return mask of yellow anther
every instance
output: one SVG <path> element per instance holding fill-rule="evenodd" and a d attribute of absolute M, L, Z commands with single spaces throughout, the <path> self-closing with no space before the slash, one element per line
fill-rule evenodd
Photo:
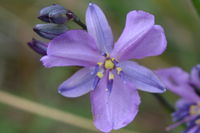
<path fill-rule="evenodd" d="M 105 75 L 101 72 L 97 72 L 96 76 L 97 75 L 100 79 L 101 78 Z"/>
<path fill-rule="evenodd" d="M 101 62 L 96 63 L 100 66 L 102 66 L 104 64 Z"/>
<path fill-rule="evenodd" d="M 106 69 L 113 69 L 114 67 L 114 63 L 110 60 L 106 60 L 104 66 Z"/>
<path fill-rule="evenodd" d="M 117 74 L 119 75 L 121 73 L 122 69 L 121 67 L 117 67 L 116 70 L 117 68 Z"/>
<path fill-rule="evenodd" d="M 112 61 L 114 61 L 118 62 L 118 60 L 114 58 L 111 58 Z"/>
<path fill-rule="evenodd" d="M 190 106 L 190 114 L 193 115 L 199 115 L 200 113 L 200 106 L 198 105 L 194 105 Z"/>
<path fill-rule="evenodd" d="M 200 119 L 199 119 L 194 122 L 199 125 L 200 123 Z"/>
<path fill-rule="evenodd" d="M 113 80 L 114 78 L 114 74 L 110 72 L 109 75 L 109 80 Z"/>
<path fill-rule="evenodd" d="M 190 113 L 191 115 L 195 115 L 196 113 L 196 107 L 197 106 L 194 105 L 190 106 Z"/>

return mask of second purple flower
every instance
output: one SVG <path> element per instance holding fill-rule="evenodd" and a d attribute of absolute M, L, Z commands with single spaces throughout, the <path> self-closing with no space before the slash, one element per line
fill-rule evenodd
<path fill-rule="evenodd" d="M 169 90 L 181 97 L 176 103 L 177 111 L 172 114 L 173 120 L 175 123 L 166 129 L 170 130 L 182 124 L 186 124 L 187 126 L 183 132 L 181 133 L 199 133 L 200 131 L 200 102 L 199 104 L 200 98 L 200 64 L 196 65 L 192 69 L 190 74 L 184 71 L 180 68 L 178 67 L 174 67 L 163 69 L 158 70 L 156 71 L 157 75 L 161 78 Z"/>

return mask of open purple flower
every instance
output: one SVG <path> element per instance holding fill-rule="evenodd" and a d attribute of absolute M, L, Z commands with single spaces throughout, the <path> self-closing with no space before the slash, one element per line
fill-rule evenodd
<path fill-rule="evenodd" d="M 176 106 L 177 107 L 177 111 L 172 114 L 173 120 L 173 121 L 177 123 L 168 127 L 169 131 L 170 130 L 181 124 L 185 123 L 187 124 L 187 128 L 182 132 L 185 133 L 199 133 L 200 131 L 200 81 L 200 64 L 199 64 L 194 67 L 189 75 L 186 71 L 185 73 L 181 68 L 175 67 L 164 69 L 157 70 L 156 72 L 158 75 L 164 82 L 168 89 L 170 90 L 181 97 L 181 99 L 177 101 Z"/>
<path fill-rule="evenodd" d="M 81 30 L 74 30 L 68 31 L 52 40 L 48 45 L 47 56 L 43 56 L 41 60 L 46 67 L 71 66 L 83 66 L 83 68 L 77 72 L 70 78 L 61 84 L 59 88 L 59 93 L 67 97 L 77 97 L 85 94 L 91 91 L 91 98 L 92 110 L 94 117 L 94 123 L 98 129 L 104 132 L 109 132 L 113 129 L 118 129 L 124 127 L 134 119 L 138 111 L 138 106 L 140 103 L 140 98 L 137 92 L 136 88 L 145 91 L 155 93 L 161 93 L 165 91 L 165 87 L 152 71 L 132 61 L 126 61 L 129 59 L 141 59 L 150 56 L 160 55 L 166 49 L 166 40 L 164 32 L 161 26 L 157 25 L 154 25 L 154 16 L 143 11 L 130 11 L 127 16 L 126 25 L 122 34 L 114 46 L 113 34 L 104 14 L 99 7 L 95 4 L 90 3 L 86 12 L 86 23 L 88 32 Z"/>

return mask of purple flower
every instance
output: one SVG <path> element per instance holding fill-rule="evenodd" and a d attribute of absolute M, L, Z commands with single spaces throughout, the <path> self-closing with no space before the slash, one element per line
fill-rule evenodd
<path fill-rule="evenodd" d="M 143 11 L 130 11 L 127 16 L 126 25 L 122 34 L 114 46 L 113 34 L 104 14 L 99 7 L 95 4 L 90 3 L 86 12 L 86 23 L 88 32 L 81 30 L 74 30 L 68 31 L 52 40 L 48 45 L 47 56 L 43 56 L 41 60 L 46 67 L 71 66 L 83 66 L 83 68 L 77 72 L 70 78 L 61 84 L 59 88 L 59 93 L 67 97 L 77 97 L 90 92 L 91 96 L 92 111 L 94 118 L 94 123 L 98 129 L 104 132 L 109 132 L 113 129 L 118 129 L 124 127 L 132 121 L 138 112 L 138 106 L 140 103 L 140 98 L 136 89 L 136 88 L 144 91 L 156 93 L 161 93 L 165 91 L 165 87 L 152 71 L 136 63 L 137 62 L 128 61 L 128 59 L 141 59 L 150 56 L 160 55 L 166 49 L 166 40 L 164 32 L 161 26 L 157 25 L 154 25 L 154 16 Z"/>
<path fill-rule="evenodd" d="M 200 81 L 200 64 L 199 64 L 194 67 L 189 75 L 186 71 L 185 73 L 181 68 L 175 67 L 164 69 L 157 70 L 156 72 L 161 79 L 162 79 L 169 90 L 170 90 L 181 97 L 176 103 L 177 111 L 172 114 L 173 120 L 173 121 L 177 123 L 168 127 L 168 131 L 176 127 L 181 124 L 185 123 L 187 124 L 187 128 L 182 132 L 185 133 L 199 133 L 200 131 Z"/>

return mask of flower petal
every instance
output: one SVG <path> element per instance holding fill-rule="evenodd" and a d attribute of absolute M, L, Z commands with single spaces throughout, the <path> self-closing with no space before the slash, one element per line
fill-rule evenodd
<path fill-rule="evenodd" d="M 182 98 L 176 101 L 176 108 L 180 109 L 181 108 L 182 108 L 186 105 L 188 105 L 193 103 L 195 103 L 187 99 Z"/>
<path fill-rule="evenodd" d="M 177 67 L 171 67 L 173 68 L 162 69 L 155 71 L 156 73 L 161 79 L 169 90 L 182 97 L 189 100 L 193 101 L 200 100 L 200 99 L 196 94 L 193 89 L 189 84 L 189 74 L 183 71 L 181 68 Z"/>
<path fill-rule="evenodd" d="M 184 131 L 180 132 L 183 133 L 200 133 L 195 131 L 200 129 L 198 129 L 199 127 L 199 126 L 194 124 L 193 125 L 187 126 Z"/>
<path fill-rule="evenodd" d="M 136 88 L 141 90 L 153 93 L 162 93 L 166 90 L 164 85 L 163 84 L 154 73 L 150 70 L 140 65 L 135 62 L 131 61 L 127 61 L 119 63 L 119 67 L 123 68 L 122 69 L 122 73 L 121 74 L 122 78 L 123 78 L 127 81 L 131 82 Z"/>
<path fill-rule="evenodd" d="M 100 130 L 104 132 L 109 132 L 113 129 L 118 129 L 123 127 L 130 123 L 135 117 L 138 111 L 138 107 L 140 103 L 140 98 L 135 88 L 126 82 L 123 82 L 121 78 L 118 76 L 115 77 L 112 90 L 111 93 L 108 91 L 106 91 L 106 84 L 107 80 L 106 75 L 100 82 L 98 86 L 91 94 L 92 111 L 93 113 L 95 126 Z"/>
<path fill-rule="evenodd" d="M 190 77 L 191 80 L 190 80 L 193 85 L 199 89 L 200 89 L 200 64 L 196 65 L 195 67 L 193 67 L 191 72 Z"/>
<path fill-rule="evenodd" d="M 154 24 L 154 16 L 146 12 L 142 11 L 132 11 L 128 13 L 126 20 L 126 24 L 124 29 L 123 32 L 120 37 L 116 43 L 114 47 L 114 51 L 112 53 L 113 57 L 115 57 L 118 59 L 119 59 L 121 55 L 125 54 L 127 51 L 128 49 L 128 52 L 130 48 L 130 51 L 134 49 L 136 46 L 134 45 L 138 45 L 137 41 L 142 40 L 144 35 L 151 30 Z M 120 54 L 120 56 L 119 56 L 118 54 Z"/>
<path fill-rule="evenodd" d="M 88 32 L 95 40 L 98 48 L 101 52 L 106 53 L 110 53 L 110 52 L 112 49 L 113 41 L 113 37 L 111 28 L 108 23 L 106 18 L 103 12 L 96 4 L 90 3 L 87 9 L 86 14 L 86 23 Z"/>
<path fill-rule="evenodd" d="M 96 64 L 99 61 L 103 60 L 103 56 L 100 55 L 95 45 L 95 43 L 93 39 L 88 35 L 88 33 L 82 30 L 72 30 L 67 32 L 57 37 L 50 42 L 48 46 L 47 52 L 47 56 L 44 56 L 41 60 L 46 67 L 61 66 L 68 66 L 72 65 L 76 66 L 92 66 Z"/>
<path fill-rule="evenodd" d="M 65 81 L 60 85 L 58 90 L 60 94 L 66 97 L 77 97 L 85 94 L 92 90 L 93 90 L 93 86 L 95 74 L 94 72 L 95 68 L 93 67 L 89 68 L 84 68 L 75 73 L 74 75 L 67 80 Z"/>
<path fill-rule="evenodd" d="M 44 66 L 48 68 L 54 67 L 58 67 L 59 65 L 59 67 L 64 66 L 77 66 L 75 65 L 82 66 L 93 66 L 94 64 L 88 61 L 89 62 L 85 61 L 76 59 L 76 60 L 74 59 L 62 57 L 54 56 L 44 56 L 41 58 L 41 62 L 42 61 Z"/>
<path fill-rule="evenodd" d="M 197 124 L 194 128 L 189 131 L 189 133 L 199 133 L 200 131 L 200 126 L 198 125 Z"/>
<path fill-rule="evenodd" d="M 144 35 L 142 35 L 144 36 L 132 44 L 133 45 L 127 48 L 127 47 L 122 48 L 120 52 L 118 53 L 116 53 L 117 59 L 122 60 L 126 60 L 134 58 L 139 59 L 149 56 L 154 56 L 162 54 L 165 49 L 166 49 L 167 43 L 165 36 L 164 31 L 162 27 L 158 25 L 154 25 L 151 30 Z"/>

